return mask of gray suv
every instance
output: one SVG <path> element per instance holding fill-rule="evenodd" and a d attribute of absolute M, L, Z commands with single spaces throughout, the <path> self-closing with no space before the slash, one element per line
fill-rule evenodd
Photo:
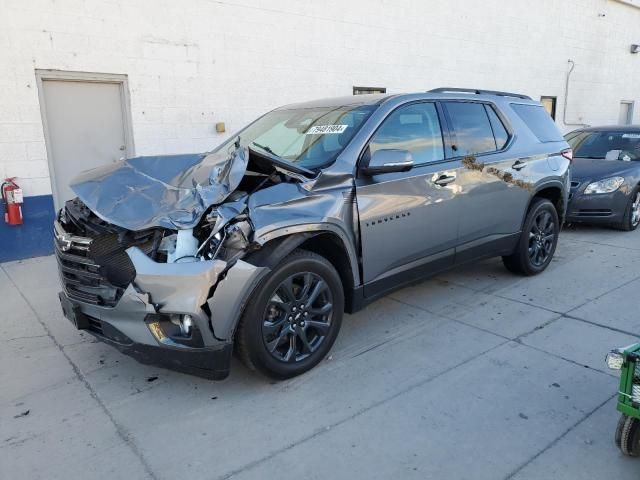
<path fill-rule="evenodd" d="M 317 101 L 281 107 L 262 116 L 213 151 L 201 154 L 133 158 L 80 174 L 70 185 L 78 197 L 66 203 L 54 225 L 56 250 L 63 290 L 59 295 L 63 310 L 73 324 L 140 360 L 219 380 L 228 376 L 232 350 L 248 366 L 278 379 L 305 373 L 324 358 L 337 337 L 344 312 L 354 312 L 385 293 L 450 268 L 480 259 L 501 255 L 508 270 L 525 275 L 540 273 L 551 263 L 567 204 L 571 150 L 542 106 L 526 96 L 502 92 L 458 89 L 438 89 L 425 93 L 394 95 L 366 95 Z"/>

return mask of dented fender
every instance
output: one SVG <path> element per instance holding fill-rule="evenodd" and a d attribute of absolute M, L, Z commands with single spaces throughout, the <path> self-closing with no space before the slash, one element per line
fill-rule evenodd
<path fill-rule="evenodd" d="M 143 304 L 146 311 L 150 313 L 190 313 L 198 323 L 206 344 L 208 336 L 211 341 L 230 340 L 232 336 L 247 298 L 260 280 L 269 272 L 268 268 L 255 266 L 241 260 L 236 261 L 232 266 L 221 260 L 179 263 L 157 263 L 150 259 L 137 247 L 132 247 L 126 251 L 135 266 L 137 274 L 133 283 L 137 289 L 130 293 L 132 299 Z M 211 313 L 210 318 L 201 308 L 207 304 Z M 215 287 L 213 295 L 209 297 L 212 287 Z M 203 335 L 206 330 L 211 335 Z"/>
<path fill-rule="evenodd" d="M 360 285 L 360 271 L 357 262 L 357 240 L 354 233 L 358 231 L 355 197 L 355 189 L 352 179 L 331 187 L 309 190 L 305 184 L 279 184 L 254 193 L 248 199 L 247 209 L 254 231 L 253 240 L 256 245 L 264 247 L 281 237 L 304 234 L 311 236 L 327 232 L 337 236 L 347 253 L 350 262 L 354 285 Z M 317 181 L 322 181 L 322 174 Z"/>
<path fill-rule="evenodd" d="M 239 260 L 229 269 L 225 277 L 218 283 L 212 296 L 207 302 L 211 312 L 211 321 L 216 338 L 222 340 L 231 341 L 234 333 L 243 311 L 250 298 L 251 293 L 259 283 L 271 270 L 266 267 L 258 267 L 246 262 Z"/>
<path fill-rule="evenodd" d="M 133 282 L 138 290 L 148 293 L 154 305 L 156 305 L 159 312 L 167 313 L 196 312 L 206 303 L 211 286 L 216 284 L 219 276 L 227 268 L 227 262 L 220 260 L 178 263 L 159 263 L 152 260 L 148 257 L 137 247 L 132 247 L 126 250 L 133 263 L 136 270 L 136 276 Z"/>

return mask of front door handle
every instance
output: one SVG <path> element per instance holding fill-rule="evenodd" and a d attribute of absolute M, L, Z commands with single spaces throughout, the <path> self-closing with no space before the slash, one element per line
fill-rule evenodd
<path fill-rule="evenodd" d="M 516 161 L 512 166 L 513 169 L 516 170 L 520 170 L 525 167 L 527 166 L 527 161 L 520 160 L 516 160 Z"/>
<path fill-rule="evenodd" d="M 456 180 L 456 176 L 450 175 L 444 175 L 444 174 L 435 179 L 434 182 L 435 184 L 441 186 L 445 186 L 455 181 Z"/>

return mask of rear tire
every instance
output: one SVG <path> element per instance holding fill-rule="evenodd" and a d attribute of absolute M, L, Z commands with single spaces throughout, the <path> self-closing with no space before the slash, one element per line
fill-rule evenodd
<path fill-rule="evenodd" d="M 632 231 L 637 229 L 640 224 L 640 187 L 636 187 L 632 192 L 630 196 L 629 201 L 626 207 L 622 222 L 613 226 L 616 228 L 623 231 Z"/>
<path fill-rule="evenodd" d="M 560 225 L 557 211 L 552 202 L 544 198 L 536 198 L 530 207 L 526 217 L 521 235 L 515 250 L 511 255 L 502 257 L 503 263 L 508 270 L 514 273 L 527 276 L 539 274 L 547 268 L 553 257 L 557 246 Z"/>
<path fill-rule="evenodd" d="M 340 277 L 331 263 L 322 256 L 303 250 L 295 250 L 281 261 L 274 269 L 255 289 L 239 323 L 235 338 L 236 353 L 246 366 L 276 379 L 286 379 L 302 374 L 317 365 L 330 350 L 340 330 L 344 308 L 344 294 Z"/>

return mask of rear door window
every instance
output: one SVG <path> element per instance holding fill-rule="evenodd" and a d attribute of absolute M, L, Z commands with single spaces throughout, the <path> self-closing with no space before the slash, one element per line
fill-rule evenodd
<path fill-rule="evenodd" d="M 524 104 L 511 104 L 512 108 L 537 138 L 541 143 L 550 142 L 563 141 L 563 136 L 543 106 Z"/>
<path fill-rule="evenodd" d="M 495 151 L 497 148 L 491 124 L 484 104 L 480 103 L 460 102 L 444 102 L 451 122 L 455 140 L 453 141 L 456 156 L 462 156 L 473 155 Z"/>

